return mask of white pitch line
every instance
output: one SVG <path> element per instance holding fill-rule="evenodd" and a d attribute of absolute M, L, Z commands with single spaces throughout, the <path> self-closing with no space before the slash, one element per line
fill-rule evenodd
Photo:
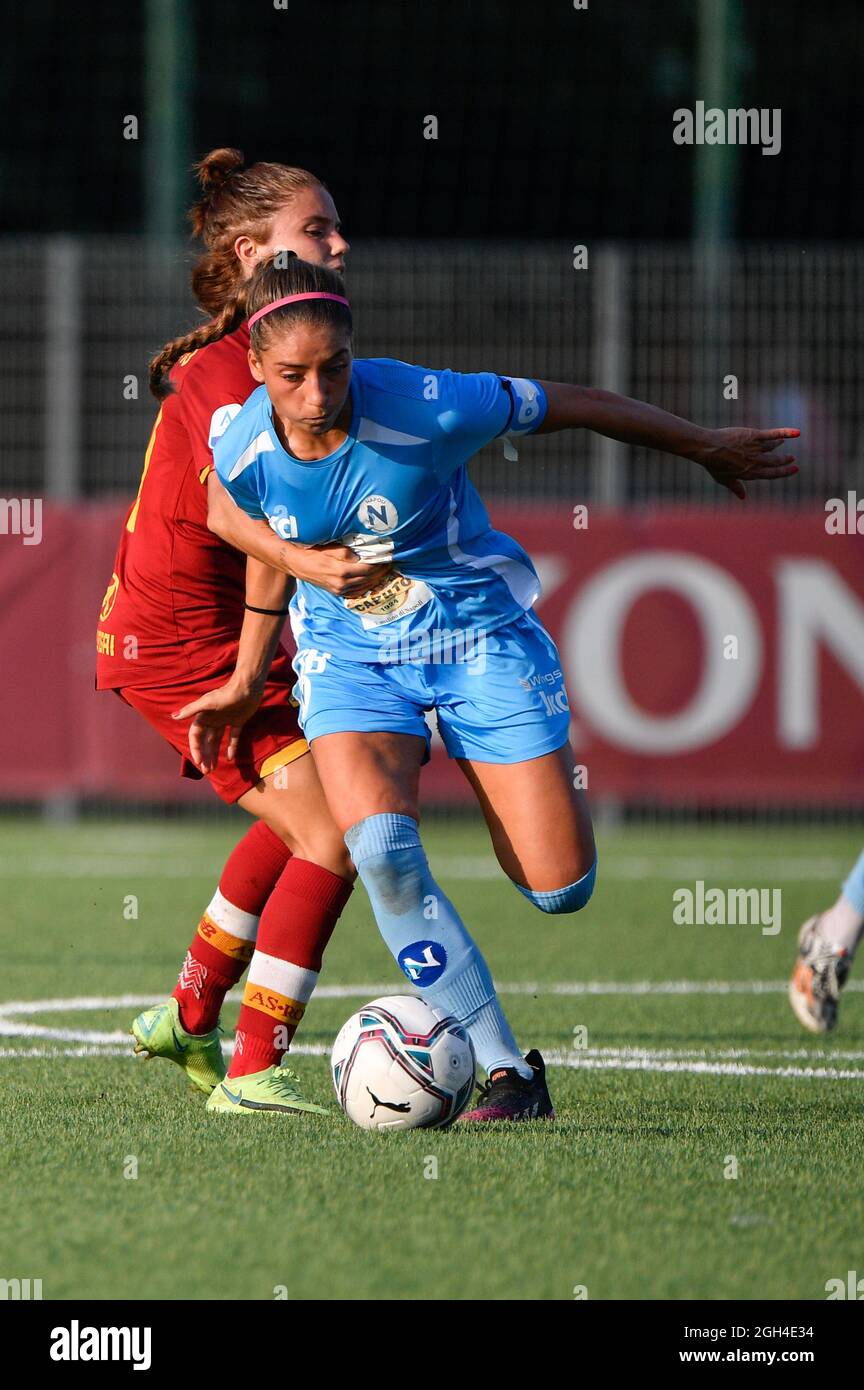
<path fill-rule="evenodd" d="M 864 1070 L 847 1070 L 830 1068 L 770 1067 L 731 1062 L 684 1061 L 643 1058 L 592 1058 L 582 1061 L 573 1054 L 564 1054 L 552 1052 L 546 1058 L 548 1065 L 559 1065 L 578 1070 L 620 1070 L 732 1076 L 766 1076 L 810 1080 L 864 1080 Z"/>
<path fill-rule="evenodd" d="M 165 857 L 156 857 L 150 862 L 144 857 L 110 860 L 100 857 L 89 859 L 77 856 L 73 859 L 64 857 L 11 861 L 0 861 L 0 879 L 87 879 L 102 878 L 131 880 L 138 879 L 166 879 L 219 878 L 219 860 L 171 860 Z"/>
<path fill-rule="evenodd" d="M 75 1058 L 92 1057 L 106 1058 L 113 1057 L 134 1056 L 130 1049 L 116 1047 L 108 1048 L 83 1045 L 76 1047 L 68 1047 L 60 1049 L 32 1048 L 0 1048 L 0 1060 L 15 1059 L 37 1059 L 71 1057 Z"/>
<path fill-rule="evenodd" d="M 117 996 L 88 996 L 21 1001 L 0 1002 L 0 1020 L 16 1014 L 26 1015 L 59 1012 L 84 1012 L 125 1008 L 145 1008 L 164 1001 L 165 995 L 128 993 Z M 315 998 L 368 998 L 392 992 L 398 981 L 391 981 L 385 984 L 323 985 L 317 987 Z M 240 1002 L 243 990 L 233 990 L 226 996 L 229 1002 Z"/>
<path fill-rule="evenodd" d="M 86 1041 L 95 1044 L 114 1044 L 129 1038 L 128 1031 L 116 1030 L 111 1032 L 87 1031 L 59 1029 L 17 1022 L 13 1019 L 2 1019 L 0 1023 L 0 1037 L 27 1037 L 70 1042 Z"/>
<path fill-rule="evenodd" d="M 568 1051 L 552 1051 L 547 1058 L 549 1065 L 578 1070 L 607 1070 L 725 1076 L 770 1076 L 801 1080 L 864 1080 L 864 1071 L 836 1066 L 830 1063 L 864 1061 L 864 1051 L 831 1049 L 699 1048 L 600 1046 Z M 133 1057 L 132 1046 L 126 1031 L 94 1031 L 47 1027 L 41 1024 L 22 1022 L 20 1018 L 49 1013 L 80 1013 L 145 1007 L 157 1001 L 151 995 L 127 994 L 116 996 L 87 996 L 0 1003 L 0 1036 L 67 1043 L 66 1048 L 26 1047 L 0 1047 L 0 1060 L 55 1057 Z M 786 991 L 786 981 L 682 981 L 517 983 L 499 985 L 501 994 L 571 995 L 718 995 L 763 994 Z M 369 999 L 393 991 L 393 981 L 382 984 L 331 985 L 318 987 L 317 997 Z M 294 1056 L 328 1057 L 330 1046 L 300 1042 L 291 1050 Z M 772 1059 L 782 1062 L 807 1062 L 811 1065 L 764 1065 Z M 233 1052 L 233 1042 L 226 1040 L 222 1049 L 229 1057 Z"/>
<path fill-rule="evenodd" d="M 849 871 L 841 859 L 829 857 L 773 858 L 741 857 L 712 858 L 709 853 L 699 857 L 676 857 L 660 858 L 625 855 L 618 857 L 610 854 L 607 860 L 601 855 L 598 872 L 614 879 L 635 880 L 707 880 L 717 878 L 742 883 L 751 878 L 761 882 L 774 879 L 811 880 L 838 880 Z"/>
<path fill-rule="evenodd" d="M 744 981 L 691 980 L 666 981 L 593 981 L 496 983 L 497 992 L 510 995 L 573 996 L 587 995 L 594 996 L 616 995 L 631 996 L 676 996 L 785 994 L 788 988 L 788 980 Z M 864 992 L 864 981 L 852 980 L 845 987 L 845 992 Z"/>
<path fill-rule="evenodd" d="M 574 1059 L 575 1066 L 581 1058 L 595 1058 L 602 1059 L 606 1057 L 660 1060 L 666 1059 L 679 1060 L 737 1060 L 743 1058 L 775 1058 L 788 1060 L 829 1061 L 864 1061 L 864 1050 L 837 1050 L 825 1048 L 798 1049 L 754 1048 L 704 1048 L 644 1047 L 607 1045 L 572 1049 L 567 1055 Z"/>
<path fill-rule="evenodd" d="M 778 879 L 838 882 L 849 868 L 845 860 L 832 857 L 771 858 L 745 857 L 711 858 L 709 853 L 701 857 L 669 857 L 618 855 L 614 851 L 601 858 L 600 876 L 609 880 L 642 881 L 732 880 L 737 883 L 753 880 L 763 883 Z M 173 845 L 163 852 L 152 846 L 138 853 L 101 851 L 88 854 L 63 854 L 0 858 L 0 879 L 43 878 L 210 878 L 219 871 L 218 856 L 178 857 Z M 494 859 L 483 855 L 436 855 L 433 868 L 443 877 L 460 881 L 507 881 Z"/>
<path fill-rule="evenodd" d="M 747 1048 L 725 1049 L 658 1048 L 608 1045 L 549 1054 L 557 1065 L 586 1066 L 593 1061 L 604 1065 L 607 1061 L 636 1062 L 721 1062 L 752 1058 L 814 1061 L 819 1062 L 864 1061 L 864 1050 L 794 1049 Z M 17 1050 L 0 1049 L 0 1055 L 43 1056 L 82 1055 L 110 1056 L 127 1055 L 132 1047 L 128 1033 L 101 1034 L 97 1033 L 47 1030 L 43 1033 L 25 1031 L 7 1036 L 37 1037 L 81 1044 L 79 1048 L 53 1050 L 30 1048 Z M 327 1045 L 298 1043 L 291 1047 L 291 1055 L 328 1056 L 331 1050 Z M 224 1054 L 233 1055 L 234 1042 L 226 1040 L 221 1044 Z"/>
<path fill-rule="evenodd" d="M 714 1062 L 645 1057 L 587 1057 L 569 1053 L 550 1052 L 547 1056 L 548 1065 L 577 1070 L 606 1070 L 743 1077 L 759 1076 L 801 1080 L 864 1080 L 864 1071 L 825 1067 L 782 1067 L 756 1066 L 735 1062 Z M 133 1053 L 126 1048 L 96 1048 L 83 1045 L 56 1050 L 38 1049 L 0 1049 L 0 1060 L 36 1058 L 126 1057 L 136 1061 Z M 329 1054 L 329 1048 L 318 1045 L 299 1045 L 291 1050 L 292 1055 L 325 1056 Z M 223 1045 L 226 1054 L 231 1052 L 230 1045 Z"/>
<path fill-rule="evenodd" d="M 509 996 L 569 997 L 642 996 L 684 997 L 701 996 L 753 996 L 785 994 L 789 983 L 785 980 L 747 981 L 689 980 L 665 981 L 642 981 L 501 982 L 496 984 L 497 993 Z M 107 1011 L 124 1008 L 145 1008 L 163 1001 L 165 996 L 129 993 L 116 996 L 91 996 L 0 1002 L 0 1035 L 10 1033 L 9 1024 L 19 1017 L 52 1013 Z M 374 983 L 319 985 L 314 999 L 362 999 L 368 1001 L 378 996 L 407 992 L 407 987 L 394 980 Z M 864 992 L 864 981 L 851 980 L 845 987 L 846 992 Z M 241 991 L 234 990 L 227 996 L 228 1002 L 240 1002 Z M 116 1041 L 117 1034 L 105 1034 L 106 1041 Z M 28 1025 L 37 1030 L 42 1025 Z"/>

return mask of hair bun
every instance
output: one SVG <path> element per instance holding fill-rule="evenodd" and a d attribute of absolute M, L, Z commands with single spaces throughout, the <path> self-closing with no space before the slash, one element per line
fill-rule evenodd
<path fill-rule="evenodd" d="M 241 151 L 233 148 L 223 147 L 212 150 L 193 166 L 193 171 L 204 193 L 209 195 L 221 188 L 233 174 L 242 169 L 244 165 L 244 156 Z"/>

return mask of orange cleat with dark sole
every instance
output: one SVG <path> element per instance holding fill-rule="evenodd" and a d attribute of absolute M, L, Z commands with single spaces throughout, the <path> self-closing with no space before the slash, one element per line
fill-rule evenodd
<path fill-rule="evenodd" d="M 837 1026 L 840 993 L 848 978 L 850 963 L 848 950 L 823 940 L 818 930 L 820 918 L 815 915 L 803 924 L 799 933 L 799 953 L 788 988 L 789 1001 L 797 1019 L 810 1032 L 823 1034 L 833 1030 Z"/>

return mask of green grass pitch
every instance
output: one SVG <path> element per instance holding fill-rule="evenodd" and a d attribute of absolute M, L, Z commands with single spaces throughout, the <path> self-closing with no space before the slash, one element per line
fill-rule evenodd
<path fill-rule="evenodd" d="M 120 997 L 165 998 L 227 851 L 246 824 L 86 823 L 66 830 L 29 823 L 0 825 L 0 881 L 4 898 L 0 992 L 0 1278 L 42 1278 L 45 1299 L 571 1299 L 583 1287 L 589 1299 L 825 1299 L 825 1282 L 861 1268 L 861 1156 L 864 1151 L 864 1004 L 852 980 L 837 1033 L 827 1043 L 801 1031 L 782 992 L 802 918 L 830 902 L 861 846 L 855 829 L 621 830 L 601 837 L 599 885 L 589 909 L 573 918 L 546 918 L 534 911 L 498 873 L 483 829 L 471 821 L 428 826 L 431 865 L 486 951 L 519 1040 L 558 1057 L 549 1074 L 559 1119 L 553 1126 L 376 1135 L 355 1130 L 333 1104 L 326 1053 L 340 1024 L 378 987 L 405 992 L 358 888 L 333 939 L 318 995 L 306 1014 L 294 1063 L 314 1097 L 334 1108 L 331 1117 L 236 1119 L 208 1116 L 175 1067 L 135 1060 L 123 1035 L 138 1007 Z M 701 878 L 708 886 L 782 889 L 782 930 L 771 936 L 755 926 L 681 926 L 672 921 L 672 892 Z"/>

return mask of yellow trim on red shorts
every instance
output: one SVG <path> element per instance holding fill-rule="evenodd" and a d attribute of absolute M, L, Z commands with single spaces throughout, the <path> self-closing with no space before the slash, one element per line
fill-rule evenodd
<path fill-rule="evenodd" d="M 258 770 L 259 776 L 263 779 L 280 768 L 289 764 L 309 751 L 309 746 L 305 738 L 300 738 L 266 758 Z"/>

